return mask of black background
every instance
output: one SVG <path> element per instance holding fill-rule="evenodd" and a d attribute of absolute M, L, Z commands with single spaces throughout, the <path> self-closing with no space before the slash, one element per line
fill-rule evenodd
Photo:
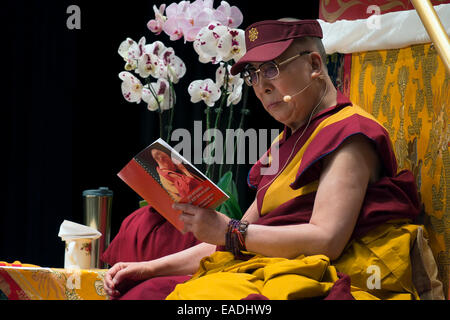
<path fill-rule="evenodd" d="M 114 191 L 111 236 L 116 234 L 123 219 L 137 208 L 139 197 L 116 176 L 117 172 L 138 152 L 158 137 L 158 115 L 147 110 L 145 104 L 128 103 L 122 97 L 118 75 L 123 70 L 124 62 L 117 52 L 120 43 L 128 37 L 137 41 L 144 35 L 149 43 L 158 40 L 175 49 L 175 53 L 185 62 L 188 72 L 176 86 L 177 96 L 177 111 L 175 115 L 175 127 L 192 128 L 193 120 L 201 120 L 204 104 L 190 104 L 187 88 L 190 82 L 197 79 L 214 78 L 215 66 L 200 64 L 191 43 L 184 44 L 182 39 L 173 43 L 165 33 L 155 37 L 146 27 L 147 22 L 154 17 L 152 6 L 164 1 L 83 1 L 77 0 L 41 1 L 6 0 L 0 3 L 1 61 L 0 135 L 1 139 L 1 181 L 4 186 L 0 194 L 0 261 L 10 262 L 17 260 L 42 266 L 63 267 L 64 245 L 58 235 L 59 227 L 64 219 L 82 223 L 82 191 L 105 186 Z M 244 29 L 253 22 L 284 17 L 318 18 L 319 1 L 245 1 L 229 0 L 229 4 L 238 6 L 244 14 L 244 22 L 239 28 Z M 245 122 L 245 128 L 281 128 L 262 108 L 251 91 L 248 106 L 252 112 Z M 240 204 L 244 211 L 254 198 L 254 193 L 247 188 L 245 181 L 250 165 L 242 165 L 239 177 Z M 65 24 L 70 15 L 66 10 L 73 3 L 81 8 L 81 30 L 69 30 Z M 215 0 L 214 9 L 220 5 L 220 1 Z"/>

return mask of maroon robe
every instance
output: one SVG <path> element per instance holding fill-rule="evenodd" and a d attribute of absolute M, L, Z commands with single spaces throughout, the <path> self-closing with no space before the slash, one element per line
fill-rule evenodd
<path fill-rule="evenodd" d="M 294 153 L 298 151 L 309 138 L 313 139 L 303 156 L 296 175 L 289 187 L 297 189 L 319 178 L 321 171 L 321 159 L 335 150 L 350 136 L 360 134 L 371 140 L 379 155 L 383 168 L 383 177 L 375 183 L 369 185 L 352 238 L 361 237 L 370 230 L 389 220 L 403 218 L 415 219 L 419 212 L 419 203 L 415 181 L 411 172 L 407 171 L 397 172 L 397 164 L 388 133 L 382 126 L 369 117 L 356 113 L 324 127 L 318 134 L 311 138 L 314 130 L 331 116 L 337 114 L 347 107 L 352 108 L 352 104 L 338 91 L 337 104 L 315 115 L 298 145 L 294 145 L 303 127 L 291 135 L 287 127 L 278 143 L 280 154 L 280 169 L 295 146 Z M 125 220 L 118 235 L 104 254 L 102 259 L 110 264 L 121 261 L 142 261 L 154 259 L 163 255 L 183 250 L 199 243 L 191 234 L 183 235 L 173 227 L 151 208 L 147 207 L 139 210 Z M 315 191 L 289 200 L 269 212 L 261 215 L 262 204 L 267 188 L 262 192 L 258 193 L 257 201 L 260 218 L 254 223 L 265 225 L 283 225 L 308 223 L 311 217 L 315 196 Z M 122 295 L 120 299 L 161 299 L 166 297 L 176 285 L 187 280 L 190 276 L 180 276 L 176 277 L 163 277 L 146 280 Z M 332 299 L 352 299 L 350 292 L 350 280 L 348 276 L 339 273 L 340 278 L 334 285 L 327 298 Z M 249 172 L 248 181 L 250 187 L 257 188 L 271 181 L 273 176 L 259 174 L 263 163 L 259 160 Z M 264 297 L 253 294 L 249 299 L 263 299 Z M 116 243 L 128 237 L 127 242 L 122 244 Z M 217 250 L 224 250 L 221 246 Z"/>

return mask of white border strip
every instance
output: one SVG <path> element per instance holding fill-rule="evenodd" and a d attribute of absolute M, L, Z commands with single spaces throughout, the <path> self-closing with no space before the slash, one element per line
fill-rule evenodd
<path fill-rule="evenodd" d="M 406 11 L 393 12 L 376 16 L 372 16 L 368 19 L 348 20 L 339 20 L 333 23 L 326 22 L 322 20 L 318 20 L 321 25 L 323 32 L 323 42 L 327 54 L 331 54 L 336 52 L 345 53 L 361 52 L 375 50 L 394 49 L 406 47 L 411 45 L 431 42 L 431 41 L 415 9 Z M 434 7 L 447 34 L 450 34 L 450 4 L 442 4 Z"/>
<path fill-rule="evenodd" d="M 0 268 L 6 269 L 21 270 L 27 270 L 36 271 L 43 270 L 47 271 L 52 272 L 52 270 L 51 268 L 41 267 L 29 267 L 11 266 L 0 266 Z"/>

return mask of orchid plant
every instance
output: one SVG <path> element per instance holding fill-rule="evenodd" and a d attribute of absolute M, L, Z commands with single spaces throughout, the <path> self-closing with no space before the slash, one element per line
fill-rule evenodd
<path fill-rule="evenodd" d="M 159 36 L 163 31 L 173 41 L 184 39 L 184 43 L 192 41 L 194 50 L 198 54 L 200 63 L 218 65 L 214 80 L 209 78 L 192 81 L 188 87 L 192 103 L 203 102 L 206 106 L 205 112 L 207 129 L 220 129 L 223 122 L 222 114 L 227 111 L 226 130 L 233 126 L 234 106 L 243 101 L 238 129 L 243 127 L 244 117 L 250 112 L 246 108 L 247 86 L 243 86 L 244 81 L 239 75 L 231 76 L 230 71 L 232 64 L 245 54 L 245 44 L 244 31 L 237 28 L 243 21 L 243 16 L 238 7 L 229 5 L 226 1 L 222 1 L 219 7 L 213 8 L 213 0 L 197 0 L 193 2 L 186 1 L 153 7 L 155 17 L 147 23 L 148 30 Z M 185 63 L 177 56 L 172 48 L 165 46 L 160 40 L 147 45 L 143 36 L 137 43 L 129 37 L 120 44 L 118 53 L 125 61 L 125 71 L 118 74 L 122 82 L 122 94 L 127 101 L 136 103 L 145 102 L 149 111 L 158 111 L 160 124 L 160 136 L 163 137 L 165 128 L 168 141 L 171 135 L 176 98 L 174 86 L 186 73 Z M 237 189 L 232 177 L 232 169 L 223 174 L 223 164 L 220 164 L 218 173 L 215 166 L 207 164 L 206 175 L 212 180 L 216 180 L 221 188 L 231 196 L 218 210 L 237 219 L 242 215 L 237 199 Z M 163 114 L 169 113 L 168 119 L 164 121 Z M 137 76 L 142 77 L 142 81 Z"/>
<path fill-rule="evenodd" d="M 124 69 L 128 71 L 119 72 L 119 78 L 123 81 L 121 87 L 124 98 L 129 102 L 134 102 L 139 103 L 143 101 L 147 103 L 147 108 L 151 111 L 158 111 L 160 119 L 160 136 L 163 137 L 163 111 L 170 110 L 170 119 L 167 128 L 167 137 L 169 138 L 171 133 L 175 101 L 175 91 L 173 85 L 179 82 L 186 72 L 186 67 L 183 61 L 177 56 L 172 48 L 167 48 L 162 42 L 158 41 L 151 44 L 146 44 L 146 40 L 143 36 L 137 44 L 133 39 L 128 38 L 119 45 L 118 53 L 126 62 Z M 133 71 L 145 80 L 145 85 L 134 75 L 129 71 Z M 157 82 L 152 82 L 152 78 L 156 78 Z"/>

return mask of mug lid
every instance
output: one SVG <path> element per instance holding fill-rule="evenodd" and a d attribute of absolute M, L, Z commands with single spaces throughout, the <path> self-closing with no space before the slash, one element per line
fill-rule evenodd
<path fill-rule="evenodd" d="M 84 190 L 82 194 L 84 196 L 113 196 L 113 191 L 108 188 L 109 187 L 99 187 L 101 188 L 97 189 Z"/>

